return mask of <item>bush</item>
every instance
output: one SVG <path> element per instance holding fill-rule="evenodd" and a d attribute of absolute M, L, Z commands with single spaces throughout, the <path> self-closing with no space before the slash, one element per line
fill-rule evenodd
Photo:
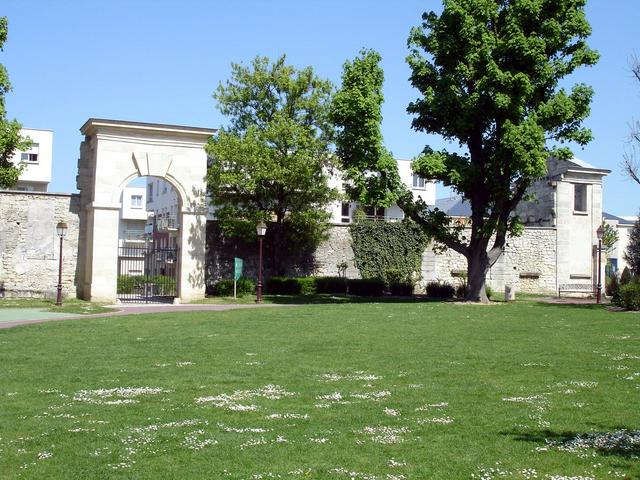
<path fill-rule="evenodd" d="M 464 298 L 467 292 L 467 285 L 465 284 L 459 284 L 455 289 L 455 296 L 458 298 Z"/>
<path fill-rule="evenodd" d="M 171 295 L 177 293 L 176 288 L 176 281 L 173 277 L 162 275 L 151 276 L 139 275 L 132 276 L 120 275 L 117 279 L 117 294 L 130 294 L 142 291 L 144 284 L 155 284 L 154 295 Z"/>
<path fill-rule="evenodd" d="M 493 297 L 493 292 L 492 288 L 488 285 L 486 285 L 485 288 L 485 292 L 488 299 L 491 299 L 492 295 Z"/>
<path fill-rule="evenodd" d="M 233 279 L 221 279 L 213 287 L 212 291 L 213 295 L 220 296 L 233 296 L 233 287 L 234 283 Z M 237 295 L 250 294 L 255 293 L 255 284 L 252 279 L 240 278 L 237 282 Z"/>
<path fill-rule="evenodd" d="M 409 296 L 413 295 L 414 288 L 414 284 L 411 282 L 391 282 L 389 285 L 389 290 L 392 295 L 403 296 Z"/>
<path fill-rule="evenodd" d="M 348 288 L 348 292 L 353 295 L 360 296 L 370 296 L 375 297 L 384 295 L 385 285 L 384 279 L 379 278 L 371 278 L 367 279 L 347 279 Z"/>
<path fill-rule="evenodd" d="M 635 311 L 640 310 L 640 284 L 636 283 L 629 283 L 620 287 L 619 292 L 619 301 L 618 306 L 623 307 L 628 310 L 633 310 Z"/>
<path fill-rule="evenodd" d="M 335 294 L 346 294 L 347 290 L 347 279 L 343 277 L 316 277 L 315 279 L 316 293 Z"/>
<path fill-rule="evenodd" d="M 631 272 L 628 267 L 625 267 L 622 272 L 622 273 L 620 277 L 620 285 L 625 285 L 631 283 L 633 278 Z"/>
<path fill-rule="evenodd" d="M 616 273 L 614 272 L 610 277 L 606 278 L 605 283 L 605 291 L 606 295 L 610 297 L 613 304 L 618 305 L 620 300 L 619 296 L 620 286 L 620 282 Z"/>
<path fill-rule="evenodd" d="M 295 295 L 302 294 L 307 295 L 316 293 L 315 277 L 301 277 L 297 278 L 279 277 L 269 277 L 266 282 L 266 291 L 270 294 L 286 294 Z"/>
<path fill-rule="evenodd" d="M 450 283 L 444 282 L 433 281 L 428 283 L 426 287 L 426 293 L 428 297 L 433 298 L 445 299 L 449 299 L 453 298 L 455 292 L 455 288 Z"/>

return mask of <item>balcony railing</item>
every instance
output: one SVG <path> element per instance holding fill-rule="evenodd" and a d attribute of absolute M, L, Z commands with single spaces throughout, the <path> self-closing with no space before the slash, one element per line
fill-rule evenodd
<path fill-rule="evenodd" d="M 124 235 L 124 240 L 130 242 L 144 242 L 145 239 L 145 235 L 144 230 L 125 230 Z"/>

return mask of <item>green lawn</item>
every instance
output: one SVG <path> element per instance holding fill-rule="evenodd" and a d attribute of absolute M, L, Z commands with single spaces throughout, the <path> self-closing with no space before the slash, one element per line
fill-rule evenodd
<path fill-rule="evenodd" d="M 410 303 L 328 304 L 263 309 L 101 318 L 47 323 L 0 331 L 0 478 L 255 479 L 298 478 L 359 480 L 504 478 L 527 479 L 640 478 L 640 315 L 631 313 L 614 313 L 595 307 L 552 306 L 526 302 L 481 306 L 420 302 Z"/>
<path fill-rule="evenodd" d="M 71 314 L 88 314 L 107 313 L 115 310 L 112 308 L 105 307 L 103 303 L 90 302 L 79 299 L 64 299 L 61 306 L 55 306 L 55 299 L 29 298 L 0 298 L 0 309 L 11 308 L 42 308 L 49 312 L 53 312 Z"/>

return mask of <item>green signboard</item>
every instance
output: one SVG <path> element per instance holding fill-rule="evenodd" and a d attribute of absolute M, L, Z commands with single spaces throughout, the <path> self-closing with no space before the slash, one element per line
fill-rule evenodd
<path fill-rule="evenodd" d="M 237 280 L 241 278 L 242 277 L 243 267 L 243 259 L 236 257 L 234 257 L 234 279 Z"/>

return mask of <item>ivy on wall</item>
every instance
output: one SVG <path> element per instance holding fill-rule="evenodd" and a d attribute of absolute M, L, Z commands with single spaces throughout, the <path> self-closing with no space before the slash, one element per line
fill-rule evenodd
<path fill-rule="evenodd" d="M 403 280 L 414 278 L 414 273 L 420 271 L 422 255 L 428 243 L 428 237 L 416 223 L 410 220 L 391 223 L 362 220 L 350 225 L 352 244 L 355 257 L 354 261 L 363 278 L 373 278 L 378 277 L 389 281 L 388 277 L 392 271 L 394 276 L 398 276 Z"/>

